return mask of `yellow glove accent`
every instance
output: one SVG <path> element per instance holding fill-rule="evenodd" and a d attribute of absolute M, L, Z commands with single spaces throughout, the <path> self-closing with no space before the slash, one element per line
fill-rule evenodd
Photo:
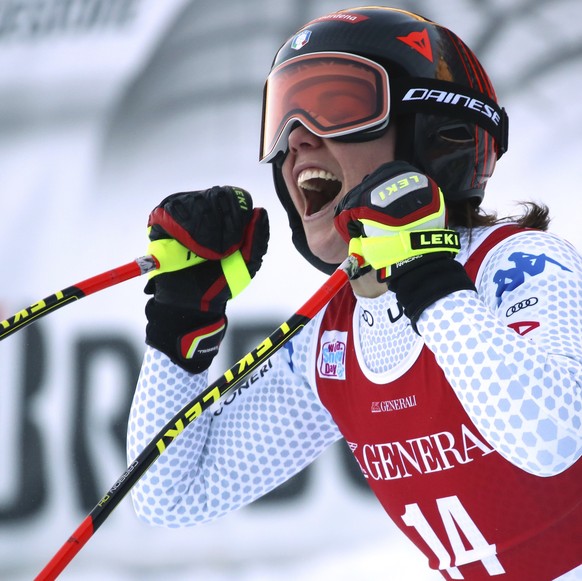
<path fill-rule="evenodd" d="M 149 278 L 165 273 L 176 271 L 203 263 L 207 260 L 199 256 L 174 239 L 169 238 L 150 241 L 146 254 L 152 255 L 158 260 L 160 267 L 156 270 L 151 271 L 148 275 Z M 238 250 L 221 261 L 222 269 L 233 298 L 242 292 L 250 283 L 251 277 L 241 252 Z"/>
<path fill-rule="evenodd" d="M 207 260 L 200 257 L 190 250 L 174 239 L 167 238 L 151 241 L 148 246 L 147 253 L 154 256 L 160 264 L 160 268 L 149 273 L 147 277 L 151 278 L 160 274 L 171 272 L 199 264 Z"/>
<path fill-rule="evenodd" d="M 457 232 L 443 229 L 417 230 L 410 231 L 396 230 L 391 235 L 381 236 L 352 238 L 349 245 L 349 254 L 355 253 L 361 255 L 376 271 L 386 267 L 389 276 L 391 266 L 415 257 L 431 253 L 447 251 L 457 254 L 460 249 L 460 240 Z"/>
<path fill-rule="evenodd" d="M 248 286 L 251 281 L 251 277 L 247 266 L 239 249 L 232 254 L 221 260 L 221 266 L 233 298 L 239 294 Z"/>

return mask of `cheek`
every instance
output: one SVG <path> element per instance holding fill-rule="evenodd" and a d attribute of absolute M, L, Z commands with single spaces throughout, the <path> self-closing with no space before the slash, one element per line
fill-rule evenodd
<path fill-rule="evenodd" d="M 360 184 L 363 179 L 377 169 L 383 164 L 395 160 L 395 142 L 396 136 L 395 129 L 391 128 L 388 132 L 379 138 L 368 142 L 338 144 L 341 148 L 336 149 L 336 154 L 344 173 L 344 189 L 347 191 Z"/>

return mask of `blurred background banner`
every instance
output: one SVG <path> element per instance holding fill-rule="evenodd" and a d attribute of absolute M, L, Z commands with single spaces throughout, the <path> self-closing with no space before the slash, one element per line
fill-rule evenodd
<path fill-rule="evenodd" d="M 230 306 L 230 336 L 210 372 L 216 377 L 296 310 L 324 280 L 302 260 L 291 245 L 286 219 L 272 188 L 270 167 L 258 165 L 258 143 L 263 83 L 277 47 L 305 21 L 348 5 L 329 0 L 0 0 L 0 243 L 1 253 L 0 320 L 59 289 L 144 255 L 147 245 L 145 227 L 149 211 L 169 193 L 227 184 L 247 188 L 272 217 L 272 242 L 263 267 L 248 290 Z M 144 346 L 144 280 L 133 280 L 66 307 L 2 342 L 0 349 L 0 579 L 31 580 L 126 468 L 124 429 Z M 386 580 L 441 578 L 426 569 L 425 560 L 394 527 L 367 489 L 341 443 L 302 473 L 264 500 L 209 525 L 179 531 L 152 528 L 137 521 L 127 497 L 62 575 L 62 579 L 159 580 L 171 578 L 217 580 L 351 579 Z M 551 229 L 582 249 L 582 229 L 579 224 L 582 144 L 582 4 L 577 0 L 443 0 L 410 0 L 389 4 L 420 13 L 454 29 L 481 58 L 510 117 L 510 146 L 489 185 L 484 205 L 504 215 L 518 212 L 515 202 L 531 199 L 549 204 L 554 218 Z"/>

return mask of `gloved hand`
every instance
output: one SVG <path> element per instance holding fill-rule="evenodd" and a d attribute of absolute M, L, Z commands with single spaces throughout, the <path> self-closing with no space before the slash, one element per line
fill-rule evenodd
<path fill-rule="evenodd" d="M 254 209 L 250 194 L 244 190 L 229 186 L 216 186 L 207 190 L 177 193 L 166 198 L 151 212 L 148 222 L 150 243 L 148 253 L 163 255 L 162 269 L 152 272 L 144 292 L 154 295 L 146 304 L 146 343 L 165 353 L 174 362 L 190 372 L 199 373 L 208 368 L 217 352 L 227 327 L 226 303 L 244 289 L 259 269 L 268 244 L 269 226 L 267 212 L 261 208 Z M 165 262 L 195 265 L 175 270 L 164 268 Z"/>
<path fill-rule="evenodd" d="M 461 264 L 453 260 L 460 248 L 459 234 L 446 228 L 446 209 L 442 193 L 434 181 L 406 162 L 394 161 L 381 166 L 347 194 L 337 206 L 335 216 L 336 228 L 349 245 L 350 253 L 360 254 L 376 271 L 379 282 L 387 282 L 389 289 L 396 293 L 397 298 L 416 331 L 416 323 L 422 311 L 437 300 L 456 290 L 476 289 Z"/>

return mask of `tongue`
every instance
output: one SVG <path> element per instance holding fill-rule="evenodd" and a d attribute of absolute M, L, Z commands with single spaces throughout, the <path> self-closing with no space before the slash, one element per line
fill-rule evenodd
<path fill-rule="evenodd" d="M 320 178 L 313 178 L 306 181 L 302 186 L 303 191 L 306 199 L 307 205 L 306 211 L 307 215 L 311 215 L 320 211 L 333 200 L 339 191 L 341 185 L 339 181 Z"/>
<path fill-rule="evenodd" d="M 306 215 L 311 215 L 316 213 L 322 210 L 331 201 L 326 195 L 321 192 L 313 191 L 306 191 L 305 194 L 307 204 L 306 211 Z"/>

